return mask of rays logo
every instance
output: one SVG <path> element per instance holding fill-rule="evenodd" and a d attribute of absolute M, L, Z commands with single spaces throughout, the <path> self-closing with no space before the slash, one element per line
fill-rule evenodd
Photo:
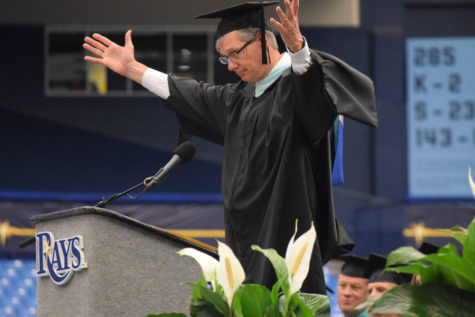
<path fill-rule="evenodd" d="M 49 232 L 36 233 L 37 275 L 39 277 L 49 275 L 55 284 L 62 285 L 68 282 L 72 276 L 74 271 L 78 271 L 88 267 L 83 252 L 83 240 L 82 236 L 76 236 L 65 239 L 55 240 L 53 234 Z"/>

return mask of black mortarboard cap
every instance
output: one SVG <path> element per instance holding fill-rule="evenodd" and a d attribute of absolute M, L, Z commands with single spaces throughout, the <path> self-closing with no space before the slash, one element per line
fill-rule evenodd
<path fill-rule="evenodd" d="M 277 4 L 280 2 L 278 1 L 264 1 L 260 2 L 249 2 L 233 6 L 194 17 L 201 19 L 214 19 L 219 18 L 221 20 L 218 25 L 216 33 L 216 39 L 230 32 L 249 27 L 255 27 L 260 28 L 261 34 L 262 58 L 262 63 L 267 65 L 265 30 L 270 28 L 269 27 L 264 15 L 264 7 Z"/>
<path fill-rule="evenodd" d="M 426 255 L 436 253 L 438 252 L 439 247 L 433 244 L 427 242 L 423 242 L 419 248 L 418 249 L 420 252 L 426 254 Z"/>
<path fill-rule="evenodd" d="M 366 278 L 366 279 L 370 276 L 366 273 L 368 272 L 367 266 L 368 268 L 368 260 L 363 257 L 355 255 L 344 255 L 346 256 L 341 256 L 336 259 L 343 261 L 344 263 L 341 269 L 340 273 L 349 276 L 353 277 Z"/>
<path fill-rule="evenodd" d="M 392 271 L 383 271 L 386 265 L 387 258 L 381 255 L 373 253 L 370 253 L 368 261 L 368 275 L 370 275 L 369 279 L 369 283 L 380 282 L 390 282 L 399 285 L 410 282 L 412 276 L 411 274 L 399 273 Z"/>

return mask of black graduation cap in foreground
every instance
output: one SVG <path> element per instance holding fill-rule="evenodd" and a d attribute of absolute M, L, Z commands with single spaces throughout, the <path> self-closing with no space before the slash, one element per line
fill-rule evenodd
<path fill-rule="evenodd" d="M 427 242 L 423 242 L 417 250 L 427 255 L 430 254 L 437 253 L 439 248 L 439 247 L 433 244 Z"/>
<path fill-rule="evenodd" d="M 386 265 L 387 257 L 374 253 L 370 253 L 368 261 L 368 275 L 370 275 L 369 282 L 367 283 L 382 282 L 390 282 L 399 285 L 410 282 L 412 278 L 411 274 L 393 272 L 393 271 L 383 271 Z"/>
<path fill-rule="evenodd" d="M 344 255 L 346 256 L 341 256 L 336 259 L 343 261 L 344 263 L 341 269 L 340 273 L 346 275 L 346 276 L 364 278 L 369 279 L 368 268 L 368 259 L 360 256 L 354 255 Z"/>
<path fill-rule="evenodd" d="M 265 30 L 270 28 L 265 18 L 264 11 L 264 7 L 277 4 L 280 2 L 278 1 L 264 1 L 260 2 L 249 2 L 233 6 L 194 17 L 200 19 L 221 19 L 218 25 L 216 33 L 216 39 L 230 32 L 249 27 L 255 27 L 260 28 L 261 34 L 262 58 L 262 63 L 267 64 L 266 44 L 265 35 Z"/>

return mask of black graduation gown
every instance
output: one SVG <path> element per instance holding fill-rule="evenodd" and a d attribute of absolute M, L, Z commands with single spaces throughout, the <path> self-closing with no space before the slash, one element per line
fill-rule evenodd
<path fill-rule="evenodd" d="M 322 265 L 330 257 L 349 251 L 353 242 L 344 232 L 340 232 L 334 216 L 331 188 L 331 168 L 330 133 L 340 104 L 344 107 L 356 101 L 359 107 L 367 110 L 367 104 L 374 104 L 371 81 L 365 76 L 330 56 L 312 51 L 313 64 L 305 74 L 297 76 L 289 69 L 258 98 L 254 97 L 255 84 L 242 82 L 224 85 L 213 85 L 171 75 L 169 79 L 170 96 L 164 104 L 176 113 L 182 131 L 208 140 L 224 146 L 222 169 L 222 192 L 225 214 L 225 241 L 232 249 L 244 267 L 246 274 L 246 283 L 256 283 L 271 287 L 276 281 L 275 273 L 269 261 L 261 254 L 251 250 L 251 245 L 256 244 L 263 248 L 275 248 L 283 257 L 298 218 L 298 235 L 308 230 L 313 220 L 317 229 L 317 241 L 313 252 L 309 273 L 301 291 L 326 294 Z M 355 119 L 365 121 L 364 115 L 357 111 Z M 335 250 L 338 240 L 342 240 L 343 247 Z M 327 67 L 336 68 L 326 74 Z M 357 96 L 362 90 L 366 92 L 361 96 Z M 358 75 L 365 80 L 357 80 Z"/>

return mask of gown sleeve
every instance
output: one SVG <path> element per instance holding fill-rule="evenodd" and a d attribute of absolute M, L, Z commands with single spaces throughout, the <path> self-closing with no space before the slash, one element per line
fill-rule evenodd
<path fill-rule="evenodd" d="M 324 77 L 321 66 L 314 61 L 305 72 L 299 75 L 295 74 L 292 70 L 292 74 L 286 77 L 290 82 L 285 90 L 289 89 L 289 94 L 292 95 L 294 108 L 297 116 L 301 124 L 304 134 L 311 143 L 316 142 L 325 136 L 327 132 L 331 127 L 337 115 L 337 111 L 335 106 L 331 101 L 324 88 Z"/>
<path fill-rule="evenodd" d="M 314 50 L 310 50 L 312 63 L 306 72 L 300 75 L 293 73 L 291 89 L 296 99 L 295 104 L 296 110 L 306 134 L 312 143 L 320 140 L 331 127 L 337 114 L 349 117 L 359 122 L 375 127 L 377 126 L 377 116 L 374 87 L 370 78 L 332 55 Z"/>
<path fill-rule="evenodd" d="M 165 106 L 175 112 L 180 126 L 180 133 L 188 134 L 197 136 L 218 144 L 223 145 L 225 134 L 226 114 L 227 108 L 233 100 L 237 84 L 231 84 L 219 86 L 196 81 L 192 79 L 169 75 L 168 81 L 170 92 L 170 96 L 165 102 Z"/>
<path fill-rule="evenodd" d="M 336 108 L 338 113 L 351 118 L 357 121 L 371 126 L 376 127 L 378 122 L 374 89 L 372 80 L 364 74 L 337 58 L 327 53 L 315 50 L 311 50 L 311 55 L 314 62 L 320 66 L 323 75 L 325 95 Z"/>

